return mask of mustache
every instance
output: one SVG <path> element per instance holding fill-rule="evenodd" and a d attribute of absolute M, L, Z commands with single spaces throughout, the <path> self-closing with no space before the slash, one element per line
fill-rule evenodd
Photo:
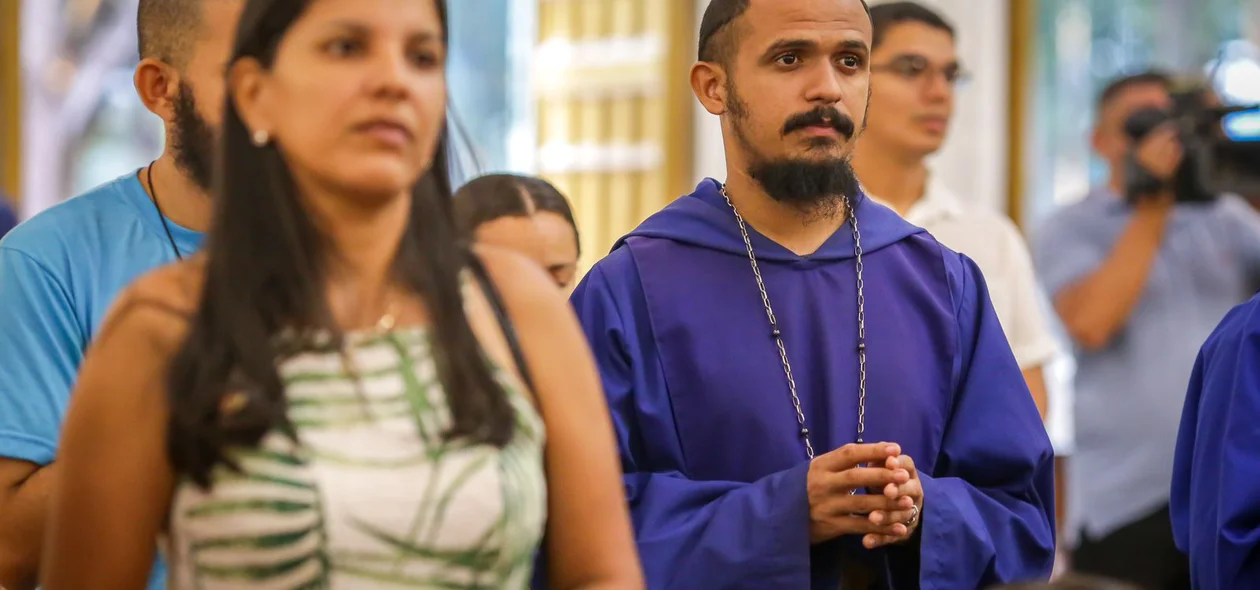
<path fill-rule="evenodd" d="M 841 113 L 835 107 L 819 107 L 811 111 L 792 116 L 784 125 L 782 133 L 785 136 L 797 130 L 812 127 L 829 127 L 834 129 L 847 139 L 851 139 L 855 133 L 856 125 L 850 117 Z"/>

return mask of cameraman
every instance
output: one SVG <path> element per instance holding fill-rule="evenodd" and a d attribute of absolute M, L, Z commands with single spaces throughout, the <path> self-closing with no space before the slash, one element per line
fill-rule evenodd
<path fill-rule="evenodd" d="M 1047 221 L 1034 240 L 1034 257 L 1039 275 L 1076 349 L 1075 418 L 1077 448 L 1069 464 L 1070 530 L 1075 531 L 1075 570 L 1128 581 L 1146 588 L 1190 588 L 1188 561 L 1174 546 L 1168 512 L 1173 450 L 1186 387 L 1198 348 L 1228 310 L 1249 296 L 1250 279 L 1260 267 L 1260 216 L 1223 198 L 1204 203 L 1179 203 L 1169 186 L 1182 162 L 1183 152 L 1175 127 L 1159 126 L 1135 141 L 1126 133 L 1125 124 L 1134 113 L 1150 108 L 1169 109 L 1173 104 L 1169 77 L 1151 72 L 1115 80 L 1101 93 L 1091 146 L 1109 166 L 1109 183 L 1094 189 L 1081 201 L 1060 210 Z M 1126 198 L 1129 159 L 1154 178 L 1153 189 L 1131 201 Z"/>

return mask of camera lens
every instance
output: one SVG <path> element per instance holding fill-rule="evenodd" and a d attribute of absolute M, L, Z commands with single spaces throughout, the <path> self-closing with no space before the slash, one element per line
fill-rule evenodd
<path fill-rule="evenodd" d="M 1125 133 L 1133 140 L 1139 140 L 1160 125 L 1172 119 L 1169 112 L 1163 109 L 1151 108 L 1140 110 L 1134 113 L 1125 121 L 1124 128 Z"/>

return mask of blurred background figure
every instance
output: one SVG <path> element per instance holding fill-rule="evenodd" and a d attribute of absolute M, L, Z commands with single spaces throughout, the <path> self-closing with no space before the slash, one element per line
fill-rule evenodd
<path fill-rule="evenodd" d="M 1130 581 L 1146 588 L 1189 588 L 1189 564 L 1173 543 L 1168 504 L 1174 442 L 1192 366 L 1200 345 L 1230 308 L 1246 299 L 1260 268 L 1260 216 L 1227 198 L 1193 202 L 1177 185 L 1188 169 L 1181 168 L 1186 149 L 1175 126 L 1167 122 L 1135 134 L 1136 117 L 1173 109 L 1172 81 L 1162 73 L 1148 72 L 1116 79 L 1100 93 L 1092 147 L 1108 165 L 1109 178 L 1082 200 L 1053 214 L 1037 234 L 1035 249 L 1039 273 L 1077 353 L 1075 416 L 1077 444 L 1070 469 L 1071 535 L 1077 542 L 1073 559 L 1076 570 Z"/>
<path fill-rule="evenodd" d="M 199 248 L 214 205 L 209 195 L 223 92 L 223 73 L 243 1 L 239 0 L 146 0 L 131 3 L 126 15 L 136 34 L 125 37 L 135 71 L 121 79 L 129 81 L 127 104 L 146 112 L 148 121 L 168 139 L 154 161 L 126 163 L 90 155 L 87 159 L 111 169 L 107 181 L 39 212 L 0 241 L 0 404 L 0 500 L 0 580 L 15 590 L 28 590 L 37 584 L 51 488 L 59 473 L 58 448 L 66 407 L 84 355 L 120 291 L 142 273 L 194 254 Z M 150 589 L 164 587 L 166 567 L 159 561 L 152 569 Z M 65 119 L 35 135 L 43 142 L 56 135 Z M 33 181 L 65 181 L 59 177 L 35 173 L 22 175 Z M 78 188 L 72 183 L 58 185 L 58 190 Z M 38 148 L 22 155 L 38 155 Z"/>
<path fill-rule="evenodd" d="M 573 287 L 581 251 L 579 234 L 572 210 L 566 198 L 551 184 L 539 178 L 507 174 L 494 174 L 476 178 L 459 189 L 454 198 L 454 212 L 459 229 L 478 243 L 500 246 L 518 251 L 535 260 L 546 270 L 559 287 L 567 291 Z"/>
<path fill-rule="evenodd" d="M 1042 309 L 1040 294 L 1028 249 L 1017 227 L 1008 217 L 990 209 L 970 206 L 930 172 L 926 159 L 942 147 L 953 112 L 956 86 L 967 79 L 958 55 L 955 29 L 936 12 L 916 2 L 897 2 L 873 6 L 872 96 L 867 128 L 855 152 L 854 167 L 868 195 L 888 205 L 913 224 L 928 229 L 941 243 L 974 259 L 985 275 L 995 308 L 1032 395 L 1044 420 L 1048 406 L 1043 366 L 1055 359 L 1057 344 Z"/>

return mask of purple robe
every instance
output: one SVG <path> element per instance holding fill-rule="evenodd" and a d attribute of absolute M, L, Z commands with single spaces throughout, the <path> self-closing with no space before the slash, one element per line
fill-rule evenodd
<path fill-rule="evenodd" d="M 1193 587 L 1198 590 L 1260 589 L 1260 295 L 1230 312 L 1203 345 L 1190 379 L 1174 456 L 1174 472 L 1171 484 L 1170 514 L 1176 546 L 1189 556 Z"/>
<path fill-rule="evenodd" d="M 1048 578 L 1054 555 L 1052 450 L 1037 410 L 993 310 L 982 275 L 974 263 L 869 199 L 858 198 L 857 215 L 863 248 L 868 364 L 866 442 L 896 441 L 916 462 L 926 497 L 920 525 L 910 543 L 867 551 L 854 536 L 811 547 L 806 482 L 808 464 L 780 359 L 735 218 L 714 180 L 705 180 L 691 196 L 679 199 L 621 240 L 610 255 L 595 266 L 571 297 L 595 354 L 614 421 L 637 542 L 650 589 L 838 589 L 844 560 L 861 562 L 876 578 L 876 587 L 969 590 L 1000 583 Z M 784 339 L 813 445 L 819 455 L 856 440 L 858 372 L 854 243 L 847 224 L 811 256 L 798 256 L 748 228 Z"/>

